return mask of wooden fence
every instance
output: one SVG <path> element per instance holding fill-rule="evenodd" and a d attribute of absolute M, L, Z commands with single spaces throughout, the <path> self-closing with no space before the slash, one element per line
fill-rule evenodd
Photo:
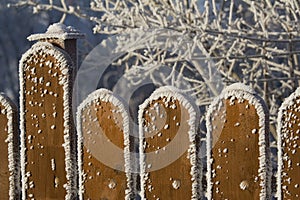
<path fill-rule="evenodd" d="M 83 35 L 58 23 L 49 28 L 45 34 L 35 35 L 29 39 L 38 40 L 23 56 L 20 62 L 20 123 L 17 119 L 17 109 L 4 95 L 0 94 L 0 190 L 2 199 L 156 199 L 174 199 L 270 199 L 274 197 L 281 199 L 298 199 L 300 194 L 300 153 L 299 149 L 300 117 L 300 88 L 282 104 L 278 117 L 278 161 L 277 182 L 271 182 L 271 168 L 269 138 L 269 117 L 264 101 L 251 88 L 239 83 L 227 87 L 209 106 L 206 116 L 207 133 L 206 138 L 206 148 L 201 148 L 202 143 L 198 131 L 199 114 L 193 100 L 174 87 L 168 86 L 158 88 L 140 107 L 138 115 L 139 135 L 136 139 L 132 133 L 133 128 L 125 101 L 109 90 L 101 89 L 93 92 L 79 106 L 77 116 L 73 118 L 71 110 L 72 82 L 76 68 L 76 39 Z M 272 193 L 271 187 L 276 187 L 278 191 Z M 77 131 L 75 128 L 73 119 L 76 119 Z"/>

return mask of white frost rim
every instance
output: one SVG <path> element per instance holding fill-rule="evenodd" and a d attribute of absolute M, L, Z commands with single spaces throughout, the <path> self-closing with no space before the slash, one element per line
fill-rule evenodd
<path fill-rule="evenodd" d="M 276 183 L 277 181 L 277 189 L 276 196 L 278 199 L 282 199 L 282 179 L 283 159 L 283 152 L 282 141 L 284 137 L 281 133 L 284 125 L 282 119 L 283 119 L 284 111 L 285 113 L 288 109 L 288 108 L 292 106 L 297 98 L 299 98 L 300 94 L 300 88 L 297 88 L 295 92 L 291 94 L 288 98 L 285 99 L 279 109 L 279 111 L 277 119 L 277 125 L 278 123 L 277 130 L 277 148 L 278 152 L 277 155 L 278 159 L 277 164 L 278 167 L 277 172 Z"/>
<path fill-rule="evenodd" d="M 15 151 L 14 146 L 14 140 L 17 135 L 14 135 L 14 117 L 16 115 L 15 110 L 12 103 L 4 94 L 0 93 L 0 105 L 2 105 L 3 106 L 6 113 L 7 120 L 7 128 L 8 126 L 7 134 L 8 132 L 7 139 L 4 141 L 8 143 L 8 167 L 10 175 L 9 178 L 9 199 L 12 200 L 16 199 L 18 197 L 19 191 L 18 182 L 19 184 L 19 169 L 17 164 L 18 158 L 18 152 Z"/>
<path fill-rule="evenodd" d="M 66 176 L 67 182 L 64 186 L 66 189 L 66 199 L 71 199 L 72 195 L 76 194 L 76 189 L 74 188 L 76 181 L 76 177 L 74 174 L 74 169 L 73 165 L 74 157 L 72 157 L 71 146 L 72 135 L 71 128 L 71 103 L 70 99 L 71 95 L 71 88 L 72 66 L 74 66 L 70 57 L 66 52 L 61 49 L 56 47 L 48 42 L 38 42 L 32 46 L 22 57 L 19 64 L 20 93 L 20 120 L 21 142 L 21 159 L 22 195 L 22 199 L 26 199 L 26 187 L 27 183 L 26 172 L 26 145 L 25 114 L 25 97 L 26 97 L 24 85 L 25 86 L 24 68 L 26 62 L 32 55 L 44 53 L 53 57 L 57 60 L 59 68 L 61 72 L 65 77 L 62 81 L 63 89 L 64 92 L 63 97 L 63 107 L 64 111 L 63 115 L 64 123 L 63 121 L 64 131 L 64 142 L 63 146 L 65 151 L 65 158 Z"/>
<path fill-rule="evenodd" d="M 198 109 L 194 104 L 191 104 L 192 100 L 184 94 L 180 92 L 180 90 L 172 86 L 165 86 L 159 88 L 155 90 L 149 98 L 144 101 L 144 103 L 139 106 L 138 118 L 139 128 L 139 135 L 140 141 L 139 145 L 140 159 L 140 173 L 141 189 L 140 196 L 141 194 L 141 199 L 145 199 L 145 187 L 146 181 L 148 177 L 148 172 L 146 171 L 145 160 L 146 158 L 143 147 L 143 138 L 145 138 L 143 130 L 143 114 L 145 109 L 154 101 L 164 97 L 168 99 L 173 98 L 179 101 L 182 106 L 187 109 L 190 115 L 190 118 L 188 122 L 190 128 L 188 132 L 189 136 L 190 145 L 188 150 L 191 164 L 191 169 L 190 173 L 192 177 L 192 195 L 191 199 L 194 200 L 200 199 L 202 195 L 201 186 L 202 168 L 201 163 L 199 160 L 196 144 L 196 138 L 198 123 L 199 116 Z"/>
<path fill-rule="evenodd" d="M 131 170 L 130 159 L 130 132 L 129 117 L 128 112 L 123 103 L 121 99 L 115 95 L 109 90 L 103 88 L 95 91 L 90 94 L 79 106 L 77 112 L 77 129 L 78 135 L 77 146 L 78 160 L 79 182 L 79 200 L 83 200 L 84 186 L 83 177 L 84 173 L 82 168 L 83 162 L 82 157 L 83 139 L 82 126 L 81 121 L 84 110 L 88 108 L 92 104 L 94 100 L 98 100 L 111 103 L 118 108 L 119 108 L 122 115 L 123 122 L 124 144 L 125 171 L 127 179 L 127 188 L 125 192 L 125 199 L 130 200 L 133 191 L 132 184 L 132 180 L 130 174 Z"/>
<path fill-rule="evenodd" d="M 259 119 L 259 127 L 260 127 L 258 132 L 259 136 L 259 143 L 258 141 L 259 149 L 259 164 L 258 175 L 260 178 L 260 185 L 262 188 L 259 195 L 261 200 L 264 200 L 269 198 L 271 190 L 270 181 L 271 176 L 269 158 L 269 151 L 267 148 L 268 138 L 264 137 L 267 135 L 266 132 L 268 128 L 268 123 L 266 113 L 266 107 L 260 99 L 258 99 L 255 93 L 252 88 L 241 83 L 235 83 L 228 87 L 223 90 L 220 96 L 216 97 L 209 107 L 206 116 L 207 138 L 206 137 L 207 151 L 207 191 L 206 195 L 208 199 L 212 199 L 212 176 L 211 178 L 212 170 L 211 168 L 212 164 L 211 159 L 212 159 L 211 155 L 212 143 L 211 145 L 212 137 L 212 129 L 211 118 L 214 112 L 219 110 L 222 105 L 222 100 L 232 98 L 236 99 L 247 100 L 250 104 L 254 106 L 258 115 Z"/>

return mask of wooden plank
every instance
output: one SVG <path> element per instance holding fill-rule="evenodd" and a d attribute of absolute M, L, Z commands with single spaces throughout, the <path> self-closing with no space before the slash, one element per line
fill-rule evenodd
<path fill-rule="evenodd" d="M 277 199 L 299 199 L 300 197 L 300 137 L 300 90 L 299 88 L 285 100 L 280 108 L 278 119 L 278 130 L 277 128 L 278 140 L 277 142 L 278 146 L 278 162 L 277 185 Z"/>
<path fill-rule="evenodd" d="M 268 119 L 266 109 L 262 100 L 249 88 L 241 84 L 234 84 L 223 91 L 221 95 L 211 104 L 207 116 L 207 165 L 208 169 L 207 176 L 208 185 L 207 192 L 208 199 L 268 199 L 270 196 L 270 181 L 269 158 Z"/>
<path fill-rule="evenodd" d="M 162 87 L 155 91 L 144 103 L 140 108 L 139 113 L 140 149 L 141 185 L 141 198 L 144 199 L 200 199 L 202 194 L 201 191 L 201 165 L 197 147 L 199 143 L 196 138 L 197 122 L 197 108 L 182 94 L 176 88 L 170 87 Z"/>
<path fill-rule="evenodd" d="M 4 95 L 0 93 L 0 153 L 0 183 L 1 199 L 11 199 L 9 200 L 19 199 L 20 191 L 19 192 L 20 172 L 18 163 L 19 159 L 19 138 L 17 126 L 18 123 L 17 118 L 17 111 L 15 105 Z"/>
<path fill-rule="evenodd" d="M 74 173 L 76 168 L 74 164 L 75 152 L 75 136 L 72 121 L 71 108 L 72 62 L 69 56 L 63 50 L 45 42 L 38 42 L 24 54 L 20 62 L 20 90 L 21 144 L 21 163 L 22 185 L 22 199 L 72 199 L 77 195 L 74 186 L 76 186 L 76 177 Z"/>
<path fill-rule="evenodd" d="M 90 94 L 84 102 L 79 106 L 77 118 L 78 125 L 78 151 L 79 181 L 79 199 L 131 199 L 133 190 L 131 183 L 130 170 L 129 116 L 122 102 L 109 91 L 105 89 L 101 89 Z"/>

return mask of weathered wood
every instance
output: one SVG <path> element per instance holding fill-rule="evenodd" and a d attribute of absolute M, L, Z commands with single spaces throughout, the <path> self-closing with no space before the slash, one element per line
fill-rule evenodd
<path fill-rule="evenodd" d="M 156 90 L 151 97 L 140 107 L 139 116 L 140 146 L 141 188 L 141 195 L 142 199 L 201 199 L 201 182 L 200 177 L 201 169 L 200 159 L 197 155 L 199 154 L 197 147 L 198 143 L 196 138 L 197 120 L 196 108 L 187 98 L 172 87 L 166 87 Z"/>
<path fill-rule="evenodd" d="M 78 150 L 79 182 L 79 195 L 80 199 L 131 199 L 133 189 L 131 183 L 130 171 L 129 126 L 129 118 L 126 109 L 119 99 L 113 95 L 109 90 L 101 89 L 94 92 L 79 106 L 78 113 Z"/>
<path fill-rule="evenodd" d="M 235 84 L 225 90 L 210 106 L 207 116 L 207 162 L 208 170 L 207 174 L 208 184 L 208 199 L 268 199 L 270 196 L 270 172 L 269 167 L 268 116 L 263 101 L 255 95 L 253 91 L 241 84 Z"/>
<path fill-rule="evenodd" d="M 21 90 L 20 94 L 21 140 L 22 199 L 71 199 L 76 196 L 75 192 L 76 178 L 74 173 L 76 169 L 74 158 L 75 158 L 75 136 L 72 121 L 71 109 L 72 69 L 72 60 L 63 50 L 45 42 L 38 42 L 24 54 L 20 63 L 20 86 Z"/>
<path fill-rule="evenodd" d="M 295 200 L 300 198 L 300 149 L 300 128 L 299 130 L 300 122 L 300 89 L 298 88 L 292 95 L 284 101 L 280 109 L 278 117 L 278 127 L 277 131 L 278 137 L 278 162 L 277 185 L 277 195 L 278 199 L 295 199 Z"/>
<path fill-rule="evenodd" d="M 19 199 L 20 192 L 19 190 L 20 176 L 19 163 L 18 165 L 19 159 L 19 138 L 17 126 L 18 123 L 17 118 L 17 111 L 15 106 L 7 97 L 0 93 L 0 161 L 1 159 L 0 166 L 0 183 L 1 199 L 8 199 L 12 200 Z"/>

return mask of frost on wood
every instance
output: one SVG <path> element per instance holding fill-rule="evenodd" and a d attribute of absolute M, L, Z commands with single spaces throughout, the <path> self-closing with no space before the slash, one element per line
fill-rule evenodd
<path fill-rule="evenodd" d="M 64 39 L 62 40 L 71 39 L 75 39 L 82 38 L 85 36 L 73 27 L 71 26 L 67 26 L 61 23 L 56 23 L 51 25 L 50 25 L 47 30 L 46 33 L 36 34 L 34 34 L 28 37 L 28 40 L 32 41 L 36 40 L 47 39 Z"/>
<path fill-rule="evenodd" d="M 277 199 L 300 199 L 300 187 L 299 189 L 300 181 L 300 152 L 299 148 L 300 144 L 300 128 L 299 130 L 300 122 L 300 90 L 299 88 L 285 100 L 280 108 L 278 116 L 277 138 L 278 154 L 278 160 L 277 183 Z"/>
<path fill-rule="evenodd" d="M 1 159 L 0 166 L 0 184 L 1 198 L 6 199 L 14 200 L 19 198 L 20 190 L 19 186 L 20 180 L 19 175 L 20 177 L 19 162 L 19 138 L 17 128 L 17 111 L 14 104 L 3 94 L 0 93 L 0 153 L 0 161 Z"/>
<path fill-rule="evenodd" d="M 165 1 L 138 1 L 134 2 L 123 0 L 92 0 L 90 9 L 99 13 L 99 17 L 94 15 L 89 18 L 96 23 L 93 31 L 103 34 L 115 34 L 133 31 L 135 29 L 147 29 L 151 30 L 165 28 L 190 37 L 192 41 L 185 51 L 178 51 L 176 56 L 171 59 L 179 62 L 186 54 L 192 54 L 195 47 L 204 47 L 207 51 L 209 56 L 201 55 L 197 59 L 208 63 L 210 59 L 214 60 L 215 67 L 226 81 L 231 82 L 241 81 L 246 82 L 254 82 L 259 95 L 264 96 L 269 104 L 271 116 L 276 116 L 279 105 L 277 100 L 294 90 L 297 85 L 296 77 L 299 73 L 299 33 L 300 4 L 297 0 L 285 1 L 266 1 L 232 0 L 225 1 L 213 0 Z M 157 53 L 134 51 L 133 55 L 140 58 L 155 58 L 165 58 L 154 60 L 164 64 L 167 57 L 164 50 Z M 193 89 L 200 89 L 207 81 L 199 80 L 195 82 Z M 182 44 L 180 39 L 173 42 L 174 46 L 180 47 Z M 152 43 L 157 48 L 160 41 L 154 39 Z M 163 41 L 167 44 L 172 37 Z M 211 85 L 217 79 L 212 78 Z M 276 117 L 271 117 L 273 124 Z M 131 43 L 125 38 L 125 42 Z"/>
<path fill-rule="evenodd" d="M 131 170 L 130 165 L 130 153 L 129 120 L 128 113 L 121 100 L 108 90 L 104 89 L 99 89 L 90 94 L 78 107 L 77 118 L 78 140 L 78 155 L 79 177 L 79 199 L 132 199 L 133 187 L 130 175 Z"/>
<path fill-rule="evenodd" d="M 49 198 L 56 199 L 72 199 L 75 194 L 75 185 L 76 181 L 74 161 L 75 157 L 74 138 L 74 132 L 71 117 L 71 101 L 70 97 L 72 84 L 72 70 L 73 64 L 69 56 L 62 50 L 46 42 L 38 42 L 22 56 L 20 63 L 20 109 L 21 149 L 21 165 L 22 187 L 22 199 L 34 198 L 39 199 Z M 55 162 L 55 168 L 52 166 Z"/>
<path fill-rule="evenodd" d="M 166 86 L 158 89 L 140 106 L 139 113 L 140 154 L 141 182 L 141 195 L 142 199 L 199 199 L 202 197 L 201 172 L 202 169 L 199 155 L 198 142 L 197 140 L 198 116 L 197 108 L 191 103 L 192 101 L 175 88 Z"/>
<path fill-rule="evenodd" d="M 219 97 L 214 100 L 210 106 L 206 117 L 207 125 L 207 199 L 259 199 L 264 200 L 269 198 L 271 193 L 269 150 L 268 119 L 268 115 L 263 100 L 256 95 L 253 90 L 243 84 L 237 83 L 226 88 Z"/>
<path fill-rule="evenodd" d="M 178 34 L 189 37 L 192 42 L 188 44 L 186 50 L 176 51 L 182 47 L 182 39 L 172 41 L 176 54 L 169 55 L 158 46 L 161 41 L 168 45 L 172 36 L 163 41 L 153 39 L 151 43 L 157 51 L 151 51 L 149 47 L 144 51 L 133 51 L 128 48 L 128 54 L 117 62 L 127 64 L 131 57 L 139 61 L 149 63 L 153 62 L 154 66 L 161 64 L 178 65 L 187 54 L 193 56 L 193 48 L 201 47 L 207 50 L 207 55 L 196 56 L 196 59 L 208 65 L 210 60 L 214 60 L 214 68 L 218 70 L 222 76 L 221 79 L 230 82 L 242 81 L 248 83 L 253 83 L 257 92 L 264 97 L 270 109 L 271 124 L 275 124 L 279 103 L 278 99 L 282 99 L 299 85 L 296 80 L 300 73 L 299 62 L 300 53 L 299 32 L 300 4 L 298 0 L 274 0 L 270 1 L 234 0 L 221 1 L 217 0 L 166 0 L 162 1 L 144 0 L 135 1 L 121 0 L 91 0 L 90 10 L 82 9 L 82 4 L 71 1 L 61 0 L 61 6 L 58 2 L 54 4 L 52 0 L 47 3 L 41 3 L 37 0 L 19 0 L 17 4 L 21 6 L 28 5 L 32 6 L 35 13 L 52 9 L 61 11 L 64 15 L 71 14 L 89 19 L 95 24 L 94 33 L 115 35 L 144 29 L 154 32 L 153 30 L 164 29 L 173 30 Z M 213 85 L 217 79 L 213 77 L 208 82 L 192 77 L 188 77 L 193 83 L 194 94 L 200 97 L 199 105 L 208 104 L 211 96 L 198 95 L 207 84 Z M 125 37 L 126 48 L 130 41 Z M 151 73 L 153 68 L 147 71 Z M 76 4 L 81 6 L 74 6 Z"/>

